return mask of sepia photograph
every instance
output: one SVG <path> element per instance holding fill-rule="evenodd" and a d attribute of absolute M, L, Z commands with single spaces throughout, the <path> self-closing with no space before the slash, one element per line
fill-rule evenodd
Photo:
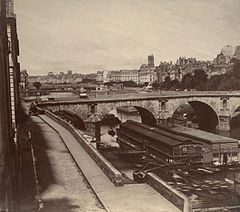
<path fill-rule="evenodd" d="M 240 0 L 37 0 L 0 0 L 0 212 L 198 212 L 240 212 Z"/>

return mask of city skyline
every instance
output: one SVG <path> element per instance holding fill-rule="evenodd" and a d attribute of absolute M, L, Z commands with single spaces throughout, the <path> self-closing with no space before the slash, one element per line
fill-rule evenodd
<path fill-rule="evenodd" d="M 188 0 L 176 1 L 135 1 L 94 1 L 61 0 L 41 1 L 25 0 L 24 4 L 19 0 L 15 0 L 15 11 L 17 15 L 19 27 L 18 31 L 20 42 L 20 57 L 21 69 L 25 69 L 32 75 L 46 74 L 50 71 L 56 73 L 68 70 L 85 74 L 103 70 L 134 69 L 147 62 L 145 55 L 154 54 L 156 66 L 161 61 L 175 61 L 179 56 L 195 57 L 199 60 L 212 60 L 220 51 L 223 46 L 228 45 L 236 46 L 240 44 L 239 34 L 240 28 L 238 21 L 240 14 L 240 1 L 192 1 Z"/>

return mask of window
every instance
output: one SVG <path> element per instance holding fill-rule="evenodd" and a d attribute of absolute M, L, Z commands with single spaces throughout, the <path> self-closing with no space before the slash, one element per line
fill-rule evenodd
<path fill-rule="evenodd" d="M 188 149 L 188 153 L 191 154 L 195 153 L 195 149 L 194 146 L 189 146 Z"/>
<path fill-rule="evenodd" d="M 95 105 L 91 105 L 91 112 L 92 114 L 95 113 Z"/>
<path fill-rule="evenodd" d="M 167 102 L 163 101 L 161 103 L 161 110 L 164 111 L 166 110 L 166 103 Z"/>
<path fill-rule="evenodd" d="M 180 155 L 180 148 L 178 147 L 174 148 L 173 149 L 173 155 Z"/>
<path fill-rule="evenodd" d="M 223 99 L 223 108 L 226 109 L 227 107 L 227 100 L 225 99 Z"/>
<path fill-rule="evenodd" d="M 182 151 L 182 155 L 184 155 L 188 154 L 188 150 L 186 146 L 183 146 L 181 150 Z"/>
<path fill-rule="evenodd" d="M 198 146 L 195 147 L 195 149 L 196 153 L 202 153 L 202 147 L 198 145 Z"/>

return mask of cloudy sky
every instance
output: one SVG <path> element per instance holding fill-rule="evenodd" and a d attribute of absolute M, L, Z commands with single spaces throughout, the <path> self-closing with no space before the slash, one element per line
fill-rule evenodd
<path fill-rule="evenodd" d="M 146 63 L 148 54 L 154 54 L 156 66 L 161 61 L 175 61 L 179 56 L 194 57 L 200 60 L 212 60 L 225 44 L 240 45 L 240 0 L 234 0 L 140 0 L 15 0 L 15 12 L 17 16 L 17 24 L 20 43 L 20 57 L 21 69 L 25 69 L 32 75 L 45 74 L 50 71 L 57 73 L 61 71 L 73 70 L 73 72 L 84 73 L 95 72 L 99 70 L 112 70 L 138 68 L 141 64 Z"/>

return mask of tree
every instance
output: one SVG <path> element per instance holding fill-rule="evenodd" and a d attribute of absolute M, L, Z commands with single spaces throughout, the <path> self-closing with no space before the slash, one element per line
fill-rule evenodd
<path fill-rule="evenodd" d="M 36 102 L 37 100 L 37 93 L 40 89 L 41 87 L 41 83 L 39 82 L 34 82 L 33 85 L 36 89 L 36 93 L 35 91 L 36 97 Z"/>
<path fill-rule="evenodd" d="M 233 66 L 232 71 L 233 75 L 239 80 L 240 80 L 240 60 L 236 60 L 236 61 Z"/>
<path fill-rule="evenodd" d="M 156 90 L 160 88 L 161 88 L 161 83 L 155 82 L 152 84 L 153 89 Z"/>
<path fill-rule="evenodd" d="M 170 88 L 173 90 L 178 89 L 180 86 L 180 84 L 178 80 L 177 79 L 173 79 L 175 80 L 170 81 Z"/>
<path fill-rule="evenodd" d="M 136 82 L 132 81 L 124 81 L 123 84 L 125 87 L 137 87 L 138 86 Z"/>
<path fill-rule="evenodd" d="M 208 90 L 216 90 L 214 91 L 218 90 L 219 85 L 223 84 L 222 83 L 222 81 L 224 77 L 224 75 L 217 75 L 213 76 L 209 79 L 208 80 L 205 85 L 205 89 Z"/>
<path fill-rule="evenodd" d="M 168 76 L 166 77 L 165 78 L 165 79 L 162 85 L 162 89 L 169 90 L 171 86 L 170 81 L 171 83 L 171 80 L 169 76 Z"/>
<path fill-rule="evenodd" d="M 189 74 L 184 75 L 182 79 L 181 86 L 181 87 L 183 90 L 188 89 L 192 89 L 193 87 L 193 77 L 191 73 L 187 73 Z"/>
<path fill-rule="evenodd" d="M 41 83 L 39 82 L 34 82 L 33 85 L 36 89 L 37 90 L 39 90 L 41 86 Z"/>
<path fill-rule="evenodd" d="M 104 85 L 109 86 L 107 87 L 112 86 L 113 86 L 113 81 L 108 81 L 110 82 L 105 82 Z"/>
<path fill-rule="evenodd" d="M 148 82 L 144 82 L 141 86 L 142 87 L 147 87 L 149 83 Z"/>
<path fill-rule="evenodd" d="M 194 69 L 194 74 L 192 78 L 192 88 L 195 88 L 197 90 L 205 90 L 205 85 L 207 81 L 207 77 L 208 77 L 205 71 L 201 69 L 196 69 L 195 71 Z"/>
<path fill-rule="evenodd" d="M 235 60 L 234 64 L 232 68 L 232 70 L 227 71 L 223 76 L 223 77 L 222 81 L 218 83 L 218 90 L 240 90 L 240 60 Z"/>

